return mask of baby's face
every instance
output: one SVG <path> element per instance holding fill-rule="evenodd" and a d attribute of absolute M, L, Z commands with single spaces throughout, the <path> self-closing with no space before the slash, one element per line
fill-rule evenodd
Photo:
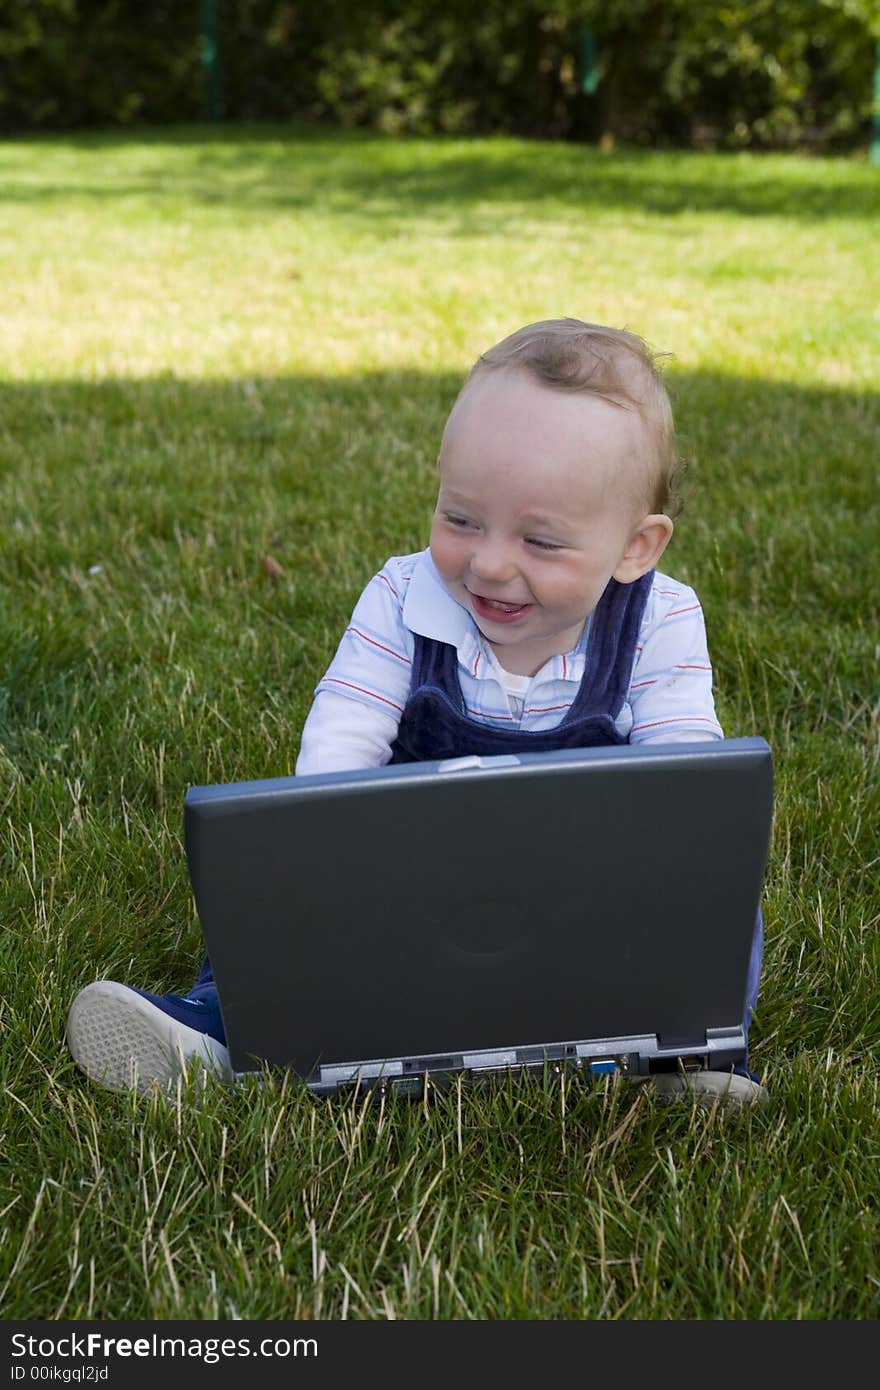
<path fill-rule="evenodd" d="M 644 511 L 638 496 L 644 484 L 645 441 L 639 416 L 596 397 L 553 390 L 516 371 L 487 371 L 473 380 L 449 417 L 440 456 L 441 485 L 431 533 L 430 554 L 449 592 L 469 613 L 507 671 L 531 676 L 551 657 L 572 650 L 611 576 L 629 583 L 642 572 L 631 553 L 644 554 L 636 540 Z"/>

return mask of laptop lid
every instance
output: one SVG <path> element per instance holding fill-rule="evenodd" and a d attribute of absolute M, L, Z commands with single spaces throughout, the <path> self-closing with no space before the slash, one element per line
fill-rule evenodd
<path fill-rule="evenodd" d="M 726 1062 L 744 1054 L 742 1025 L 748 963 L 770 832 L 773 781 L 770 750 L 762 738 L 681 745 L 615 747 L 413 764 L 356 772 L 192 788 L 185 799 L 186 846 L 196 903 L 215 973 L 233 1068 L 245 1072 L 264 1062 L 291 1067 L 320 1091 L 356 1075 L 404 1075 L 568 1057 L 591 1061 L 615 1058 L 630 1069 L 647 1070 L 652 1058 L 721 1051 Z"/>

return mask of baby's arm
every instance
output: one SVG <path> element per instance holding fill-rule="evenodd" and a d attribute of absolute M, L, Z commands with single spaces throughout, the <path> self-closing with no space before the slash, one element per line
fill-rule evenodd
<path fill-rule="evenodd" d="M 303 727 L 300 751 L 296 765 L 296 775 L 302 775 L 383 766 L 391 758 L 391 746 L 396 736 L 399 721 L 398 716 L 360 703 L 328 690 L 323 690 L 316 696 Z"/>
<path fill-rule="evenodd" d="M 413 636 L 404 626 L 402 616 L 403 600 L 415 557 L 390 560 L 364 590 L 327 672 L 317 687 L 315 699 L 305 722 L 296 769 L 297 775 L 375 767 L 387 764 L 410 686 L 413 648 Z"/>
<path fill-rule="evenodd" d="M 712 688 L 712 668 L 709 656 L 702 608 L 692 588 L 658 574 L 651 594 L 642 627 L 628 698 L 634 721 L 629 737 L 631 743 L 662 743 L 708 741 L 723 738 L 723 732 L 716 716 Z"/>

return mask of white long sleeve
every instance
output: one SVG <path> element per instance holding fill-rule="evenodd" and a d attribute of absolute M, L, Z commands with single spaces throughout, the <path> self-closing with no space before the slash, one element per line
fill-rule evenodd
<path fill-rule="evenodd" d="M 392 743 L 398 730 L 399 717 L 374 706 L 363 704 L 335 692 L 324 690 L 317 693 L 303 728 L 300 751 L 296 765 L 296 776 L 361 769 L 383 766 L 390 760 Z"/>

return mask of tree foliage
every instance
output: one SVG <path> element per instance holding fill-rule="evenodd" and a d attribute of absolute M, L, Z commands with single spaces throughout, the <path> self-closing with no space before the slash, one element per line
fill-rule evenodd
<path fill-rule="evenodd" d="M 476 8 L 467 0 L 300 0 L 218 0 L 223 110 L 230 119 L 324 119 L 396 132 L 513 133 L 520 135 L 727 146 L 846 145 L 864 137 L 871 118 L 872 74 L 880 31 L 880 0 L 620 0 L 485 0 Z M 181 122 L 206 114 L 200 1 L 142 0 L 0 0 L 0 121 L 6 129 Z M 583 81 L 584 34 L 595 38 L 599 80 L 594 92 Z"/>

